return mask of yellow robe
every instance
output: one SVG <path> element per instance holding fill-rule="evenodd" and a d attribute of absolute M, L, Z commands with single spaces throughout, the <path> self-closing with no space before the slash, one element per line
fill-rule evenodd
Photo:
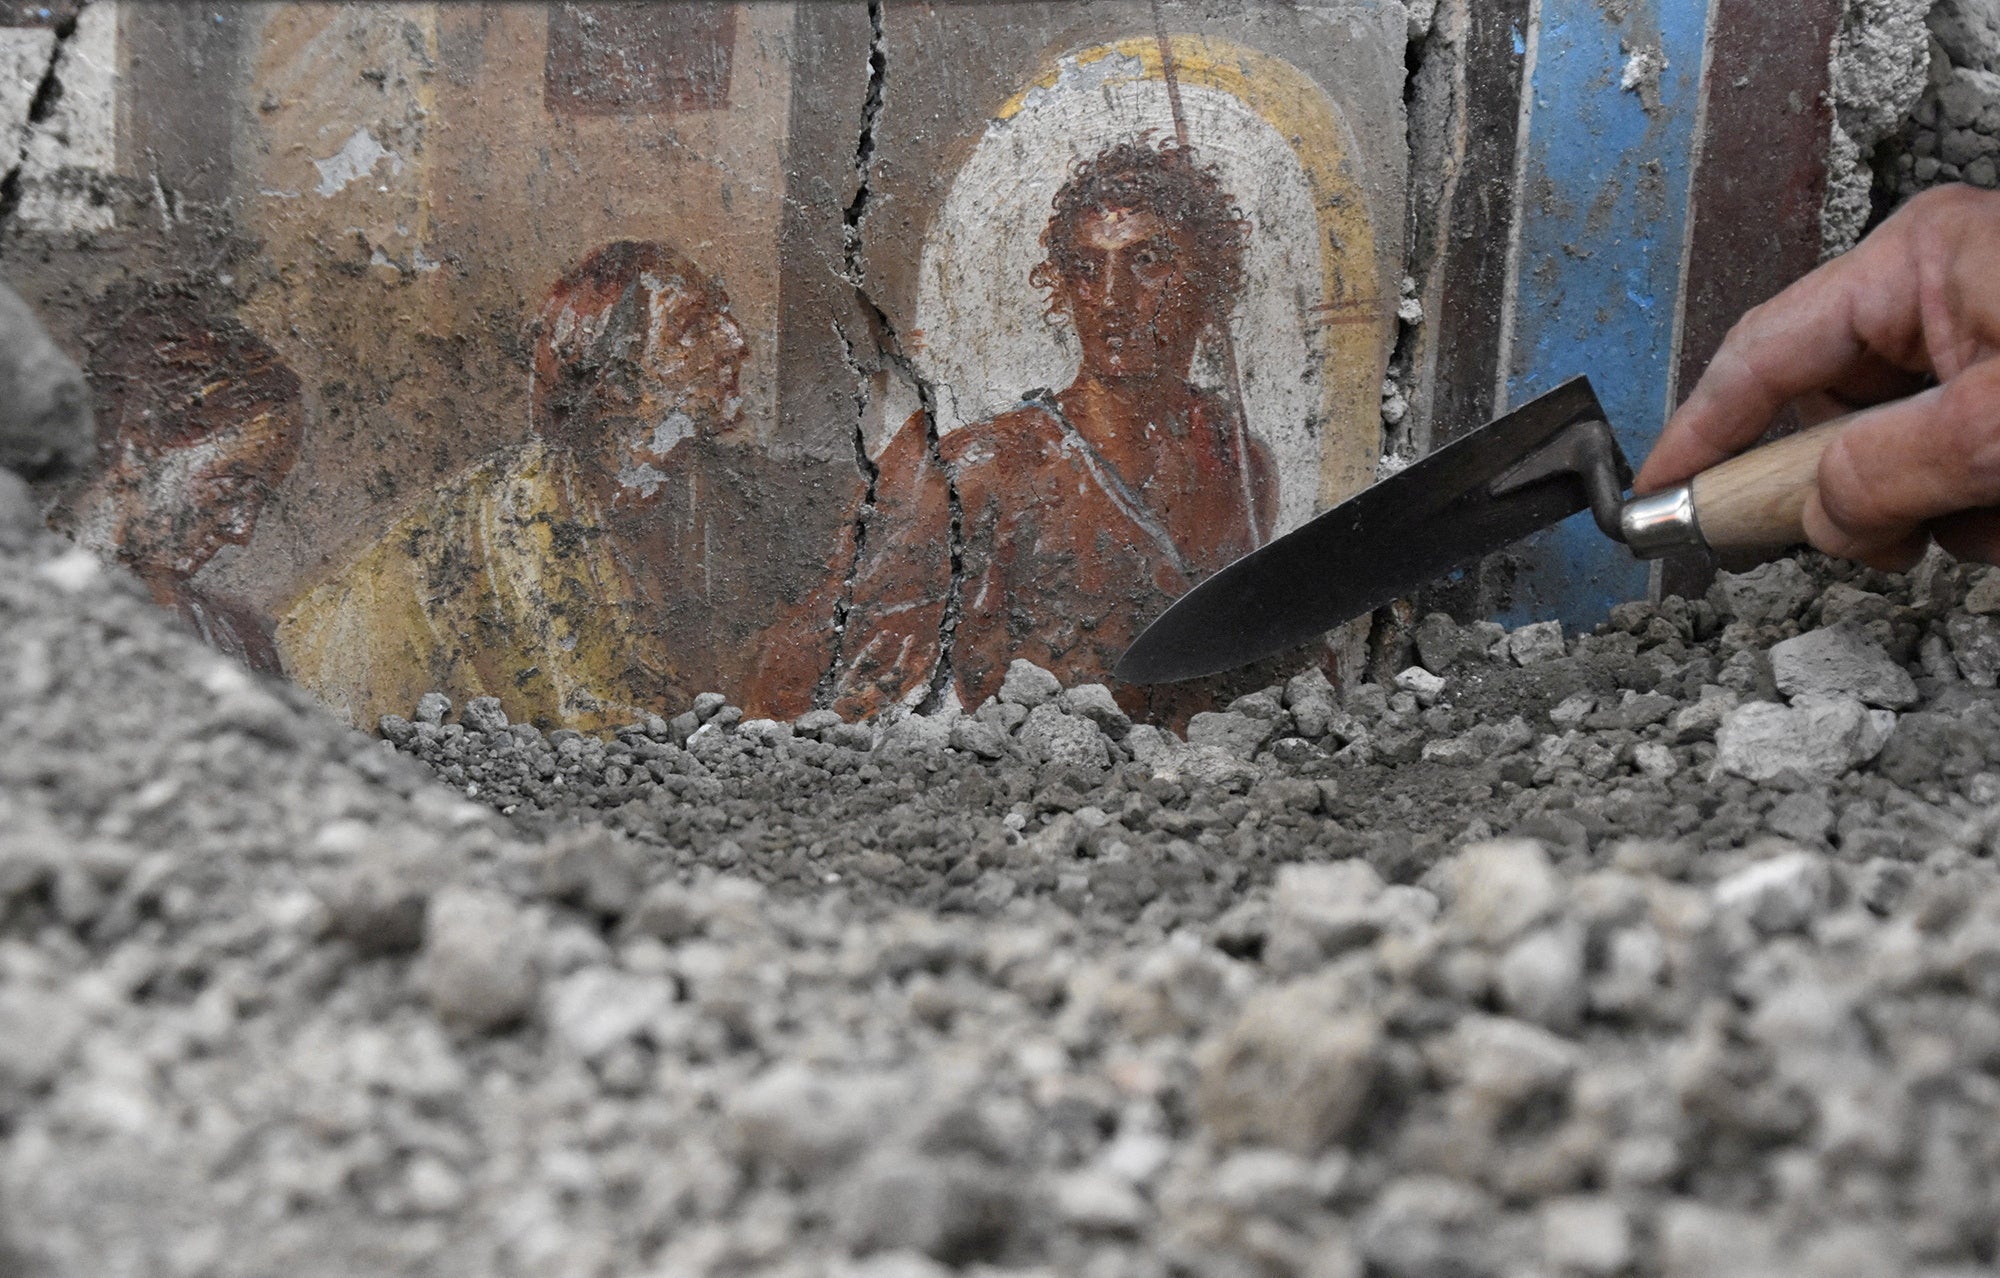
<path fill-rule="evenodd" d="M 284 608 L 275 637 L 290 676 L 357 726 L 371 729 L 383 714 L 409 715 L 423 692 L 443 691 L 459 705 L 476 696 L 497 696 L 510 719 L 594 731 L 633 721 L 640 713 L 668 710 L 678 682 L 656 609 L 647 605 L 630 565 L 601 529 L 568 454 L 536 440 L 499 453 L 420 504 L 330 577 Z"/>

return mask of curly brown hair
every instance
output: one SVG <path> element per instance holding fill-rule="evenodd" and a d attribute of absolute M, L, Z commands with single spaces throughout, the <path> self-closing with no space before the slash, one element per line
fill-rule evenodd
<path fill-rule="evenodd" d="M 1085 215 L 1101 209 L 1149 210 L 1186 235 L 1196 248 L 1196 259 L 1187 274 L 1208 302 L 1215 322 L 1224 318 L 1242 290 L 1250 223 L 1225 190 L 1214 167 L 1200 164 L 1194 147 L 1169 141 L 1155 147 L 1143 140 L 1115 144 L 1091 159 L 1078 162 L 1052 202 L 1052 214 L 1039 240 L 1046 256 L 1030 273 L 1030 282 L 1050 294 L 1046 313 L 1053 319 L 1061 313 L 1060 285 L 1082 266 L 1076 238 Z"/>

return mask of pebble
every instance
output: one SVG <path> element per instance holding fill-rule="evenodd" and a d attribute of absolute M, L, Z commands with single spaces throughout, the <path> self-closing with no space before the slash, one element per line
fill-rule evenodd
<path fill-rule="evenodd" d="M 96 437 L 90 390 L 75 363 L 65 356 L 25 301 L 12 288 L 0 282 L 0 468 L 34 477 L 57 477 L 75 474 L 90 462 Z"/>
<path fill-rule="evenodd" d="M 1057 766 L 1101 770 L 1110 765 L 1110 748 L 1097 724 L 1081 715 L 1067 713 L 1051 700 L 1037 705 L 1022 724 L 1019 735 L 1022 745 L 1034 759 Z"/>
<path fill-rule="evenodd" d="M 1025 660 L 1016 659 L 1010 662 L 997 697 L 1003 703 L 1015 705 L 1032 710 L 1054 701 L 1062 691 L 1060 681 L 1049 671 Z"/>
<path fill-rule="evenodd" d="M 1612 1275 L 1626 1270 L 1633 1253 L 1633 1232 L 1624 1207 L 1611 1198 L 1599 1195 L 1579 1195 L 1548 1200 L 1540 1209 L 1539 1221 L 1545 1257 L 1560 1271 L 1591 1275 Z"/>
<path fill-rule="evenodd" d="M 1411 666 L 1395 676 L 1395 687 L 1414 695 L 1420 705 L 1428 706 L 1436 703 L 1446 687 L 1446 679 L 1420 666 Z"/>
<path fill-rule="evenodd" d="M 1772 646 L 1769 657 L 1777 689 L 1789 697 L 1810 696 L 1851 698 L 1871 706 L 1893 710 L 1907 708 L 1919 699 L 1913 678 L 1857 625 L 1850 623 L 1816 629 Z"/>
<path fill-rule="evenodd" d="M 1759 566 L 1745 573 L 1719 572 L 1707 595 L 1707 600 L 1724 619 L 1756 625 L 1774 624 L 1794 618 L 1818 593 L 1813 581 L 1794 559 L 1780 559 Z"/>
<path fill-rule="evenodd" d="M 1124 736 L 1132 726 L 1132 719 L 1118 704 L 1109 688 L 1102 684 L 1093 683 L 1074 686 L 1064 691 L 1058 699 L 1061 708 L 1068 713 L 1091 720 L 1104 732 L 1115 739 Z"/>
<path fill-rule="evenodd" d="M 1218 750 L 1244 761 L 1252 759 L 1277 733 L 1279 726 L 1274 718 L 1254 716 L 1233 710 L 1214 712 L 1200 712 L 1191 717 L 1187 729 L 1187 740 L 1190 745 Z"/>
<path fill-rule="evenodd" d="M 1560 622 L 1549 621 L 1530 624 L 1513 631 L 1507 639 L 1508 655 L 1516 665 L 1527 666 L 1539 664 L 1562 657 L 1567 650 Z"/>
<path fill-rule="evenodd" d="M 545 1020 L 553 1037 L 582 1059 L 594 1060 L 638 1035 L 675 1000 L 672 986 L 660 978 L 635 975 L 607 967 L 590 967 L 570 973 L 547 990 Z"/>
<path fill-rule="evenodd" d="M 418 963 L 417 982 L 432 1010 L 444 1021 L 474 1031 L 496 1030 L 521 1019 L 532 1009 L 540 985 L 531 947 L 524 943 L 528 929 L 521 911 L 502 895 L 480 889 L 449 887 L 429 900 L 423 947 Z"/>
<path fill-rule="evenodd" d="M 1719 909 L 1742 914 L 1763 933 L 1787 932 L 1805 926 L 1823 906 L 1830 892 L 1830 872 L 1822 859 L 1808 852 L 1798 851 L 1776 856 L 1741 869 L 1716 883 L 1713 896 Z"/>
<path fill-rule="evenodd" d="M 1717 752 L 1712 771 L 1717 775 L 1728 773 L 1754 781 L 1770 781 L 1789 773 L 1804 779 L 1831 780 L 1872 759 L 1888 741 L 1896 723 L 1893 712 L 1867 709 L 1858 699 L 1802 697 L 1791 707 L 1755 701 L 1728 712 L 1716 732 Z"/>
<path fill-rule="evenodd" d="M 1502 957 L 1495 972 L 1501 1005 L 1509 1014 L 1563 1032 L 1576 1027 L 1585 1008 L 1585 936 L 1579 927 L 1542 928 L 1516 941 Z"/>
<path fill-rule="evenodd" d="M 1304 1154 L 1318 1153 L 1344 1138 L 1367 1113 L 1370 1092 L 1382 1066 L 1385 1044 L 1381 1026 L 1373 1018 L 1339 1011 L 1338 991 L 1308 981 L 1264 991 L 1252 999 L 1235 1025 L 1197 1051 L 1199 1111 L 1214 1138 L 1225 1143 L 1250 1142 L 1270 1144 Z"/>
<path fill-rule="evenodd" d="M 1557 907 L 1564 889 L 1541 842 L 1521 838 L 1486 841 L 1465 846 L 1443 869 L 1450 892 L 1446 920 L 1475 942 L 1491 946 L 1504 945 Z"/>

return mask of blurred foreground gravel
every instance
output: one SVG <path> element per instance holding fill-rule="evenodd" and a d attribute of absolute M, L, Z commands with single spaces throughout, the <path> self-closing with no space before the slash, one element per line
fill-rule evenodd
<path fill-rule="evenodd" d="M 1387 665 L 1402 675 L 1337 694 L 1312 674 L 1191 723 L 1187 741 L 1126 721 L 1106 694 L 1018 665 L 1001 700 L 967 716 L 871 725 L 749 722 L 719 699 L 600 741 L 506 724 L 490 703 L 427 703 L 369 740 L 197 646 L 119 576 L 30 526 L 31 504 L 7 481 L 0 500 L 0 1273 L 15 1275 L 1168 1275 L 1928 1275 L 1990 1273 L 2000 1226 L 2000 575 L 1933 561 L 1907 579 L 1790 560 L 1721 583 L 1705 602 L 1626 607 L 1595 637 L 1425 621 Z"/>

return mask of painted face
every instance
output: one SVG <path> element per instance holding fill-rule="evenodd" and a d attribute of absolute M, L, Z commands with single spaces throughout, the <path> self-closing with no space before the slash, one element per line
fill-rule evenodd
<path fill-rule="evenodd" d="M 641 393 L 634 407 L 639 428 L 632 442 L 638 450 L 660 457 L 689 434 L 714 431 L 738 421 L 741 412 L 740 371 L 749 349 L 740 328 L 727 312 L 713 309 L 679 291 L 646 279 L 653 300 L 651 321 L 641 359 Z"/>
<path fill-rule="evenodd" d="M 1200 289 L 1190 273 L 1197 258 L 1194 243 L 1160 216 L 1145 209 L 1099 208 L 1084 214 L 1075 228 L 1075 264 L 1061 279 L 1061 299 L 1075 326 L 1081 347 L 1083 369 L 1109 380 L 1186 375 L 1205 320 Z"/>
<path fill-rule="evenodd" d="M 679 279 L 642 269 L 600 294 L 586 286 L 561 297 L 545 312 L 549 325 L 537 354 L 537 412 L 545 431 L 610 461 L 622 485 L 640 498 L 653 496 L 664 477 L 659 466 L 675 446 L 692 435 L 715 432 L 741 419 L 740 371 L 749 350 L 739 326 L 706 290 L 690 288 Z"/>
<path fill-rule="evenodd" d="M 79 535 L 85 543 L 112 553 L 140 570 L 186 579 L 202 568 L 224 545 L 247 543 L 268 493 L 262 462 L 247 432 L 230 431 L 182 447 L 150 452 L 125 446 L 79 504 Z"/>

